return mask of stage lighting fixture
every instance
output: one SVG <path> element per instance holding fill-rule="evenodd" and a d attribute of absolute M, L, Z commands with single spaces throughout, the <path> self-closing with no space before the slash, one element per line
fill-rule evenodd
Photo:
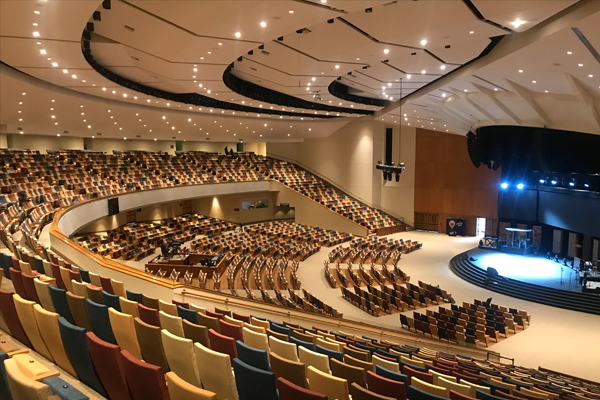
<path fill-rule="evenodd" d="M 553 185 L 557 185 L 558 181 L 558 178 L 557 177 L 553 177 L 550 183 Z"/>
<path fill-rule="evenodd" d="M 501 188 L 503 189 L 507 189 L 509 185 L 507 185 L 509 184 L 505 182 L 501 184 Z"/>
<path fill-rule="evenodd" d="M 396 172 L 395 177 L 396 182 L 399 182 L 400 178 L 400 174 L 398 172 L 397 174 Z"/>
<path fill-rule="evenodd" d="M 590 187 L 589 181 L 586 181 L 584 184 L 585 187 L 588 188 Z"/>
<path fill-rule="evenodd" d="M 546 180 L 542 178 L 539 180 L 540 185 L 541 184 L 545 184 L 546 182 Z"/>
<path fill-rule="evenodd" d="M 569 185 L 570 187 L 574 187 L 576 182 L 575 183 L 575 179 L 573 178 L 571 178 L 570 182 L 569 180 Z"/>
<path fill-rule="evenodd" d="M 525 185 L 523 183 L 519 183 L 517 186 L 518 189 L 524 189 Z"/>

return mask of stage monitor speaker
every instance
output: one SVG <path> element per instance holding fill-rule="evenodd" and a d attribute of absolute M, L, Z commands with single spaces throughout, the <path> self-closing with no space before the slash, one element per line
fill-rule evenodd
<path fill-rule="evenodd" d="M 118 197 L 113 197 L 115 198 L 109 198 L 108 201 L 108 214 L 109 216 L 119 214 L 119 201 Z"/>

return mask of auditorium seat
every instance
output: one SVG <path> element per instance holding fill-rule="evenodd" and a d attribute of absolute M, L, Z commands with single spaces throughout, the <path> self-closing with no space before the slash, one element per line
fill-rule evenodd
<path fill-rule="evenodd" d="M 232 325 L 241 326 L 239 327 L 244 327 L 245 323 L 242 321 L 237 320 L 226 315 L 224 315 L 223 320 L 223 321 L 228 323 Z"/>
<path fill-rule="evenodd" d="M 121 312 L 132 316 L 133 317 L 139 317 L 138 307 L 138 303 L 134 301 L 129 300 L 124 297 L 120 296 L 119 299 L 120 306 Z"/>
<path fill-rule="evenodd" d="M 297 347 L 295 344 L 286 342 L 283 341 L 274 337 L 270 336 L 269 339 L 269 344 L 271 351 L 279 355 L 279 356 L 294 362 L 299 362 L 298 355 Z"/>
<path fill-rule="evenodd" d="M 312 351 L 304 347 L 300 346 L 298 348 L 298 353 L 299 361 L 305 364 L 307 368 L 311 366 L 327 374 L 331 374 L 329 363 L 329 357 L 325 355 Z"/>
<path fill-rule="evenodd" d="M 271 371 L 268 354 L 266 351 L 258 349 L 253 348 L 238 340 L 236 343 L 236 348 L 237 354 L 239 359 L 247 364 L 260 369 L 267 371 Z"/>
<path fill-rule="evenodd" d="M 59 328 L 64 348 L 68 357 L 80 380 L 103 396 L 108 396 L 95 369 L 87 344 L 86 332 L 84 328 L 78 327 L 70 323 L 63 317 L 58 317 Z"/>
<path fill-rule="evenodd" d="M 102 296 L 102 303 L 107 306 L 107 307 L 112 308 L 120 312 L 121 311 L 119 297 L 106 291 L 107 290 L 102 290 L 101 294 Z"/>
<path fill-rule="evenodd" d="M 86 306 L 92 330 L 99 338 L 105 341 L 116 345 L 117 343 L 113 333 L 113 331 L 110 320 L 107 306 L 102 304 L 98 304 L 89 299 L 86 299 Z"/>
<path fill-rule="evenodd" d="M 165 374 L 160 367 L 138 360 L 125 350 L 121 354 L 122 361 L 128 388 L 132 396 L 133 400 L 171 400 L 169 396 L 165 378 Z"/>
<path fill-rule="evenodd" d="M 72 281 L 71 280 L 73 292 L 72 293 L 78 296 L 79 296 L 87 298 L 88 295 L 87 290 L 87 283 L 85 282 L 80 282 L 73 280 Z"/>
<path fill-rule="evenodd" d="M 357 367 L 362 368 L 366 371 L 373 371 L 375 367 L 373 363 L 367 362 L 353 358 L 347 354 L 345 354 L 344 357 L 344 363 L 348 364 L 349 365 Z"/>
<path fill-rule="evenodd" d="M 69 275 L 70 270 L 63 267 L 59 266 L 59 273 L 66 290 L 72 293 L 73 291 L 72 283 L 71 282 L 71 278 L 70 273 Z"/>
<path fill-rule="evenodd" d="M 205 315 L 201 313 L 197 313 L 198 323 L 200 325 L 205 326 L 209 329 L 212 329 L 217 332 L 220 332 L 219 321 L 217 318 L 210 317 Z"/>
<path fill-rule="evenodd" d="M 212 329 L 209 329 L 209 338 L 212 349 L 218 352 L 229 355 L 232 359 L 237 358 L 236 340 L 234 338 L 222 335 Z"/>
<path fill-rule="evenodd" d="M 349 393 L 348 383 L 345 379 L 339 378 L 323 372 L 311 366 L 310 365 L 307 369 L 308 388 L 313 391 L 326 395 L 329 399 L 350 400 Z"/>
<path fill-rule="evenodd" d="M 431 394 L 442 397 L 448 397 L 448 391 L 445 387 L 434 385 L 430 383 L 423 381 L 419 379 L 414 376 L 412 376 L 410 381 L 410 385 L 414 387 L 422 390 Z"/>
<path fill-rule="evenodd" d="M 177 310 L 178 316 L 194 324 L 198 325 L 198 314 L 196 311 L 185 308 L 179 305 L 177 305 Z"/>
<path fill-rule="evenodd" d="M 23 298 L 27 299 L 27 293 L 26 293 L 24 285 L 23 286 L 22 272 L 13 268 L 10 268 L 10 278 L 13 284 L 13 285 L 15 292 Z"/>
<path fill-rule="evenodd" d="M 277 378 L 276 384 L 278 391 L 280 400 L 327 400 L 327 396 L 304 388 L 296 385 L 293 383 L 283 378 Z"/>
<path fill-rule="evenodd" d="M 141 293 L 135 292 L 128 290 L 126 290 L 126 298 L 131 301 L 134 301 L 141 304 L 143 303 L 143 296 Z"/>
<path fill-rule="evenodd" d="M 24 331 L 32 345 L 34 350 L 52 362 L 54 361 L 52 355 L 42 337 L 34 312 L 34 308 L 35 302 L 23 299 L 16 293 L 13 298 L 15 309 Z"/>
<path fill-rule="evenodd" d="M 0 289 L 0 312 L 13 337 L 28 347 L 33 349 L 33 347 L 27 336 L 19 318 L 16 310 L 12 292 L 10 292 Z"/>
<path fill-rule="evenodd" d="M 92 330 L 87 313 L 86 298 L 81 296 L 77 296 L 72 293 L 67 291 L 66 293 L 67 303 L 69 306 L 69 310 L 74 321 L 76 325 L 82 327 L 88 331 Z"/>
<path fill-rule="evenodd" d="M 242 328 L 239 326 L 230 324 L 221 319 L 218 320 L 220 330 L 219 331 L 222 335 L 227 336 L 234 339 L 234 340 L 238 340 L 243 342 L 243 335 Z"/>
<path fill-rule="evenodd" d="M 367 387 L 365 369 L 360 367 L 350 365 L 340 361 L 336 359 L 330 359 L 330 367 L 332 375 L 347 380 L 348 384 L 356 383 L 361 386 Z"/>
<path fill-rule="evenodd" d="M 158 307 L 159 311 L 163 311 L 165 313 L 169 315 L 177 317 L 178 316 L 177 307 L 175 304 L 166 302 L 160 299 L 158 299 Z"/>
<path fill-rule="evenodd" d="M 127 295 L 123 282 L 117 281 L 113 279 L 111 279 L 111 283 L 113 290 L 113 294 L 119 297 L 127 298 L 126 297 Z"/>
<path fill-rule="evenodd" d="M 349 386 L 350 392 L 351 397 L 352 395 L 352 400 L 394 400 L 394 398 L 385 396 L 379 394 L 362 387 L 355 383 L 354 383 Z"/>
<path fill-rule="evenodd" d="M 146 307 L 154 309 L 159 310 L 159 304 L 158 299 L 150 297 L 149 298 L 146 294 L 142 294 L 142 304 Z"/>
<path fill-rule="evenodd" d="M 433 375 L 428 373 L 421 372 L 407 366 L 402 367 L 402 371 L 409 379 L 410 381 L 413 377 L 417 378 L 422 381 L 426 382 L 430 384 L 433 384 Z"/>
<path fill-rule="evenodd" d="M 432 384 L 436 385 L 438 384 L 438 380 L 441 376 L 442 377 L 452 382 L 456 383 L 456 377 L 445 374 L 443 374 L 433 369 L 428 369 L 428 373 L 432 375 Z M 437 369 L 439 368 L 437 367 L 432 367 Z"/>
<path fill-rule="evenodd" d="M 205 346 L 210 348 L 210 342 L 208 334 L 208 328 L 200 325 L 194 324 L 185 319 L 182 320 L 183 325 L 184 337 L 190 339 L 194 342 L 198 342 Z"/>
<path fill-rule="evenodd" d="M 160 326 L 164 329 L 175 335 L 180 337 L 184 337 L 182 318 L 168 314 L 161 310 L 159 312 Z"/>
<path fill-rule="evenodd" d="M 142 356 L 139 344 L 137 338 L 133 316 L 117 311 L 113 308 L 109 308 L 108 311 L 111 324 L 116 341 L 121 350 L 126 350 L 133 356 L 141 360 L 142 360 Z"/>
<path fill-rule="evenodd" d="M 198 306 L 192 303 L 189 303 L 189 309 L 195 311 L 200 314 L 206 315 L 206 308 Z"/>
<path fill-rule="evenodd" d="M 198 373 L 205 389 L 216 393 L 219 399 L 238 399 L 238 393 L 235 379 L 232 370 L 231 360 L 229 355 L 214 351 L 198 343 L 194 343 L 194 350 L 196 357 Z"/>
<path fill-rule="evenodd" d="M 39 302 L 45 309 L 52 312 L 56 312 L 52 300 L 49 289 L 50 284 L 46 281 L 41 281 L 38 277 L 33 281 L 35 286 L 36 292 L 38 296 Z"/>
<path fill-rule="evenodd" d="M 292 336 L 289 337 L 289 342 L 299 347 L 303 347 L 312 351 L 316 350 L 315 349 L 315 345 L 311 342 L 306 342 L 298 339 Z"/>
<path fill-rule="evenodd" d="M 395 372 L 400 372 L 400 367 L 398 363 L 388 361 L 382 358 L 377 356 L 375 353 L 372 357 L 372 362 L 374 366 L 374 367 L 379 366 Z"/>
<path fill-rule="evenodd" d="M 115 293 L 112 286 L 112 282 L 110 278 L 102 276 L 99 276 L 100 284 L 99 286 L 106 292 L 111 295 L 115 295 Z"/>
<path fill-rule="evenodd" d="M 276 385 L 275 373 L 259 369 L 247 364 L 237 358 L 232 361 L 232 365 L 234 370 L 236 385 L 239 396 L 239 400 L 279 400 Z"/>
<path fill-rule="evenodd" d="M 192 340 L 177 336 L 168 331 L 163 328 L 161 335 L 164 351 L 170 370 L 174 372 L 185 381 L 201 389 L 202 385 L 197 367 L 198 366 L 194 350 L 194 344 Z"/>
<path fill-rule="evenodd" d="M 270 353 L 270 346 L 269 348 L 268 338 L 266 334 L 257 333 L 245 327 L 242 329 L 244 341 L 247 345 L 257 349 L 263 350 Z"/>
<path fill-rule="evenodd" d="M 33 301 L 38 304 L 40 301 L 34 284 L 35 278 L 33 275 L 29 275 L 22 272 L 21 277 L 22 281 L 24 290 L 27 297 L 25 299 Z"/>
<path fill-rule="evenodd" d="M 170 371 L 164 351 L 162 341 L 161 328 L 146 323 L 136 317 L 134 320 L 136 335 L 142 356 L 142 360 L 161 367 L 163 371 Z"/>
<path fill-rule="evenodd" d="M 94 367 L 108 395 L 111 400 L 131 400 L 128 389 L 119 346 L 104 341 L 100 339 L 92 332 L 86 332 L 86 338 L 87 344 Z"/>
<path fill-rule="evenodd" d="M 274 352 L 270 352 L 269 356 L 271 371 L 276 374 L 276 378 L 283 378 L 301 387 L 305 388 L 307 387 L 306 372 L 306 367 L 304 363 L 291 361 L 280 356 Z"/>
<path fill-rule="evenodd" d="M 140 319 L 146 323 L 157 327 L 161 327 L 159 312 L 157 309 L 150 308 L 138 303 L 138 312 Z"/>
<path fill-rule="evenodd" d="M 95 286 L 92 284 L 88 284 L 86 287 L 87 294 L 87 298 L 94 302 L 98 304 L 104 304 L 103 299 L 102 293 L 102 289 L 99 287 Z"/>
<path fill-rule="evenodd" d="M 404 383 L 381 376 L 372 372 L 373 371 L 368 371 L 366 375 L 366 380 L 368 389 L 374 392 L 384 396 L 390 397 L 396 400 L 406 400 L 406 389 Z"/>
<path fill-rule="evenodd" d="M 465 385 L 458 383 L 454 382 L 443 377 L 439 377 L 437 381 L 437 386 L 445 387 L 449 391 L 454 391 L 462 394 L 466 396 L 471 396 L 471 385 Z"/>
<path fill-rule="evenodd" d="M 447 400 L 447 398 L 432 394 L 428 392 L 411 385 L 409 385 L 407 392 L 407 398 L 411 400 Z"/>
<path fill-rule="evenodd" d="M 168 391 L 170 396 L 170 400 L 218 400 L 216 393 L 202 389 L 190 384 L 171 371 L 165 375 Z"/>
<path fill-rule="evenodd" d="M 317 353 L 325 355 L 331 359 L 336 359 L 340 361 L 341 362 L 343 362 L 343 353 L 336 351 L 331 350 L 328 348 L 323 347 L 317 344 L 315 348 Z"/>
<path fill-rule="evenodd" d="M 60 367 L 76 378 L 77 374 L 69 359 L 64 347 L 58 323 L 59 314 L 45 310 L 38 304 L 33 306 L 35 318 L 37 322 L 41 335 L 55 363 Z"/>

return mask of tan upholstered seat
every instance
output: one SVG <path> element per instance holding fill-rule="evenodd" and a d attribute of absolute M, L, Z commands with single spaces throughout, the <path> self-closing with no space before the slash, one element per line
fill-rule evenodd
<path fill-rule="evenodd" d="M 313 391 L 326 395 L 328 399 L 349 400 L 349 393 L 348 382 L 344 379 L 327 374 L 311 366 L 310 365 L 307 369 L 308 388 Z"/>
<path fill-rule="evenodd" d="M 42 260 L 44 270 L 44 274 L 47 276 L 52 278 L 53 276 L 50 262 L 45 260 Z"/>
<path fill-rule="evenodd" d="M 67 302 L 72 316 L 77 326 L 84 328 L 88 331 L 92 331 L 92 329 L 87 312 L 86 301 L 86 297 L 79 296 L 67 291 L 66 294 Z"/>
<path fill-rule="evenodd" d="M 121 297 L 126 298 L 127 298 L 127 296 L 125 288 L 123 282 L 112 279 L 111 278 L 111 282 L 114 294 Z"/>
<path fill-rule="evenodd" d="M 245 327 L 243 329 L 243 335 L 244 343 L 254 348 L 270 352 L 270 349 L 267 335 L 263 334 L 257 333 Z"/>
<path fill-rule="evenodd" d="M 86 287 L 87 293 L 87 297 L 92 301 L 98 304 L 103 304 L 102 289 L 101 287 L 98 287 L 92 284 L 88 284 Z"/>
<path fill-rule="evenodd" d="M 210 341 L 207 327 L 201 325 L 195 324 L 185 319 L 182 320 L 183 325 L 184 337 L 191 340 L 195 342 L 201 343 L 202 345 L 210 348 Z"/>
<path fill-rule="evenodd" d="M 49 283 L 41 281 L 37 278 L 34 279 L 34 284 L 38 297 L 43 308 L 49 311 L 54 312 L 56 311 L 54 305 L 50 296 L 49 287 Z"/>
<path fill-rule="evenodd" d="M 486 386 L 478 385 L 470 382 L 463 379 L 462 378 L 459 382 L 460 384 L 465 385 L 470 387 L 470 392 L 469 396 L 475 398 L 476 398 L 476 390 L 480 390 L 486 393 L 491 394 L 491 392 L 490 387 Z"/>
<path fill-rule="evenodd" d="M 115 310 L 111 306 L 108 310 L 110 321 L 115 338 L 121 350 L 127 350 L 132 356 L 142 360 L 142 356 L 139 344 L 137 338 L 133 316 Z"/>
<path fill-rule="evenodd" d="M 256 333 L 265 334 L 266 334 L 266 329 L 262 327 L 253 325 L 252 324 L 244 323 L 244 328 L 245 328 L 252 331 Z"/>
<path fill-rule="evenodd" d="M 251 317 L 251 321 L 252 325 L 258 326 L 262 327 L 266 329 L 270 329 L 270 323 L 267 321 L 260 320 L 253 317 Z"/>
<path fill-rule="evenodd" d="M 437 381 L 437 386 L 445 387 L 448 391 L 453 390 L 466 396 L 470 396 L 471 391 L 471 387 L 467 385 L 460 384 L 447 379 L 443 377 L 439 377 Z"/>
<path fill-rule="evenodd" d="M 159 311 L 163 311 L 163 312 L 172 316 L 178 316 L 177 307 L 176 305 L 172 303 L 168 303 L 160 299 L 158 301 L 158 306 Z"/>
<path fill-rule="evenodd" d="M 14 358 L 11 358 L 4 361 L 4 366 L 6 373 L 8 383 L 13 399 L 34 400 L 46 400 L 53 394 L 49 386 L 43 383 L 37 381 L 25 375 L 21 369 L 15 356 Z"/>
<path fill-rule="evenodd" d="M 161 332 L 161 328 L 146 323 L 136 316 L 134 319 L 134 323 L 139 346 L 144 361 L 162 368 L 166 372 L 170 370 L 163 348 Z"/>
<path fill-rule="evenodd" d="M 219 321 L 218 319 L 213 317 L 207 316 L 204 314 L 198 312 L 197 314 L 198 322 L 199 325 L 205 326 L 209 329 L 212 329 L 216 331 L 216 332 L 220 332 Z"/>
<path fill-rule="evenodd" d="M 344 354 L 343 358 L 345 363 L 352 366 L 359 367 L 363 368 L 365 371 L 375 371 L 374 364 L 372 363 L 359 360 L 347 354 Z"/>
<path fill-rule="evenodd" d="M 194 344 L 192 340 L 174 335 L 164 328 L 161 333 L 164 351 L 168 363 L 171 370 L 188 383 L 200 388 L 202 387 L 194 350 Z"/>
<path fill-rule="evenodd" d="M 19 264 L 21 269 L 21 272 L 31 276 L 33 276 L 35 275 L 32 270 L 31 265 L 27 262 L 26 262 L 19 260 Z"/>
<path fill-rule="evenodd" d="M 410 380 L 410 385 L 429 393 L 435 395 L 448 398 L 449 396 L 449 390 L 444 387 L 439 386 L 427 383 L 413 376 Z"/>
<path fill-rule="evenodd" d="M 134 301 L 129 300 L 123 296 L 119 297 L 119 301 L 121 309 L 121 312 L 128 314 L 134 317 L 139 317 L 138 307 L 138 303 Z M 114 285 L 113 288 L 114 290 Z"/>
<path fill-rule="evenodd" d="M 375 369 L 377 365 L 378 365 L 389 370 L 400 373 L 399 364 L 394 362 L 388 361 L 378 357 L 375 353 L 372 357 L 372 362 Z"/>
<path fill-rule="evenodd" d="M 101 288 L 102 286 L 100 278 L 98 274 L 92 272 L 88 272 L 90 280 L 90 283 L 94 286 Z"/>
<path fill-rule="evenodd" d="M 299 361 L 303 363 L 307 366 L 312 366 L 328 374 L 331 374 L 329 363 L 329 357 L 326 355 L 314 352 L 305 348 L 306 347 L 299 346 L 298 349 Z"/>
<path fill-rule="evenodd" d="M 456 383 L 456 377 L 443 374 L 431 369 L 430 370 L 429 368 L 428 373 L 432 374 L 433 378 L 433 384 L 436 385 L 438 384 L 437 381 L 441 376 L 449 381 Z"/>
<path fill-rule="evenodd" d="M 71 281 L 73 292 L 73 294 L 86 298 L 88 297 L 86 286 L 87 288 L 87 283 L 85 282 L 79 282 L 75 280 L 72 279 Z"/>
<path fill-rule="evenodd" d="M 348 380 L 348 384 L 356 383 L 363 387 L 366 387 L 366 373 L 364 368 L 352 366 L 339 361 L 339 360 L 332 358 L 330 361 L 330 365 L 333 376 Z"/>
<path fill-rule="evenodd" d="M 269 340 L 269 346 L 271 351 L 277 354 L 282 357 L 291 361 L 297 362 L 299 361 L 297 347 L 295 344 L 287 342 L 282 341 L 270 335 Z"/>
<path fill-rule="evenodd" d="M 160 323 L 162 328 L 167 330 L 171 333 L 182 338 L 185 336 L 183 329 L 182 318 L 180 317 L 170 315 L 161 310 L 159 313 L 159 317 Z"/>
<path fill-rule="evenodd" d="M 37 322 L 41 335 L 56 364 L 74 377 L 78 376 L 69 359 L 65 351 L 60 332 L 58 322 L 59 314 L 52 312 L 46 310 L 38 304 L 33 306 L 35 318 Z"/>
<path fill-rule="evenodd" d="M 190 310 L 193 310 L 198 312 L 199 313 L 206 315 L 206 308 L 198 306 L 192 303 L 189 303 L 189 306 Z"/>
<path fill-rule="evenodd" d="M 36 351 L 49 360 L 53 362 L 53 358 L 48 348 L 43 339 L 34 314 L 34 308 L 35 302 L 24 299 L 17 294 L 13 295 L 14 304 L 18 317 L 25 332 L 31 343 Z"/>
<path fill-rule="evenodd" d="M 307 388 L 306 371 L 306 367 L 304 363 L 291 361 L 280 356 L 272 352 L 269 356 L 271 371 L 275 374 L 277 378 L 281 377 L 303 388 Z"/>
<path fill-rule="evenodd" d="M 69 292 L 73 293 L 73 286 L 71 281 L 71 277 L 69 272 L 70 270 L 65 268 L 61 266 L 60 268 L 59 266 L 60 274 L 61 276 L 66 288 Z"/>
<path fill-rule="evenodd" d="M 217 395 L 213 392 L 196 387 L 188 383 L 173 372 L 168 372 L 165 376 L 169 393 L 171 400 L 218 400 Z"/>
<path fill-rule="evenodd" d="M 216 352 L 205 347 L 198 343 L 194 343 L 194 348 L 199 376 L 203 384 L 204 389 L 216 393 L 219 400 L 239 400 L 235 379 L 232 371 L 231 362 L 229 355 Z"/>
<path fill-rule="evenodd" d="M 242 327 L 244 326 L 244 322 L 232 318 L 226 315 L 223 316 L 224 321 L 230 324 Z"/>
<path fill-rule="evenodd" d="M 317 338 L 316 342 L 317 343 L 315 344 L 333 351 L 342 352 L 342 347 L 340 344 L 332 342 L 328 340 L 320 339 L 322 338 Z"/>

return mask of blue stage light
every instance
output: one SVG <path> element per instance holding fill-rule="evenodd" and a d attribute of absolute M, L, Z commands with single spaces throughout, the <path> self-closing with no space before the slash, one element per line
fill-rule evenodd
<path fill-rule="evenodd" d="M 517 186 L 518 189 L 522 189 L 526 186 L 522 183 L 519 183 Z"/>
<path fill-rule="evenodd" d="M 589 188 L 590 184 L 589 186 L 589 183 L 586 182 L 584 185 L 586 188 Z"/>
<path fill-rule="evenodd" d="M 545 179 L 541 179 L 539 180 L 540 184 L 545 184 L 546 182 L 546 180 Z"/>
<path fill-rule="evenodd" d="M 501 188 L 503 189 L 507 189 L 508 187 L 508 183 L 505 182 L 501 184 Z"/>
<path fill-rule="evenodd" d="M 558 182 L 556 178 L 554 178 L 551 180 L 551 184 L 553 185 L 556 185 Z"/>
<path fill-rule="evenodd" d="M 569 185 L 570 187 L 574 187 L 576 182 L 574 178 L 572 178 L 571 180 L 570 178 Z"/>

